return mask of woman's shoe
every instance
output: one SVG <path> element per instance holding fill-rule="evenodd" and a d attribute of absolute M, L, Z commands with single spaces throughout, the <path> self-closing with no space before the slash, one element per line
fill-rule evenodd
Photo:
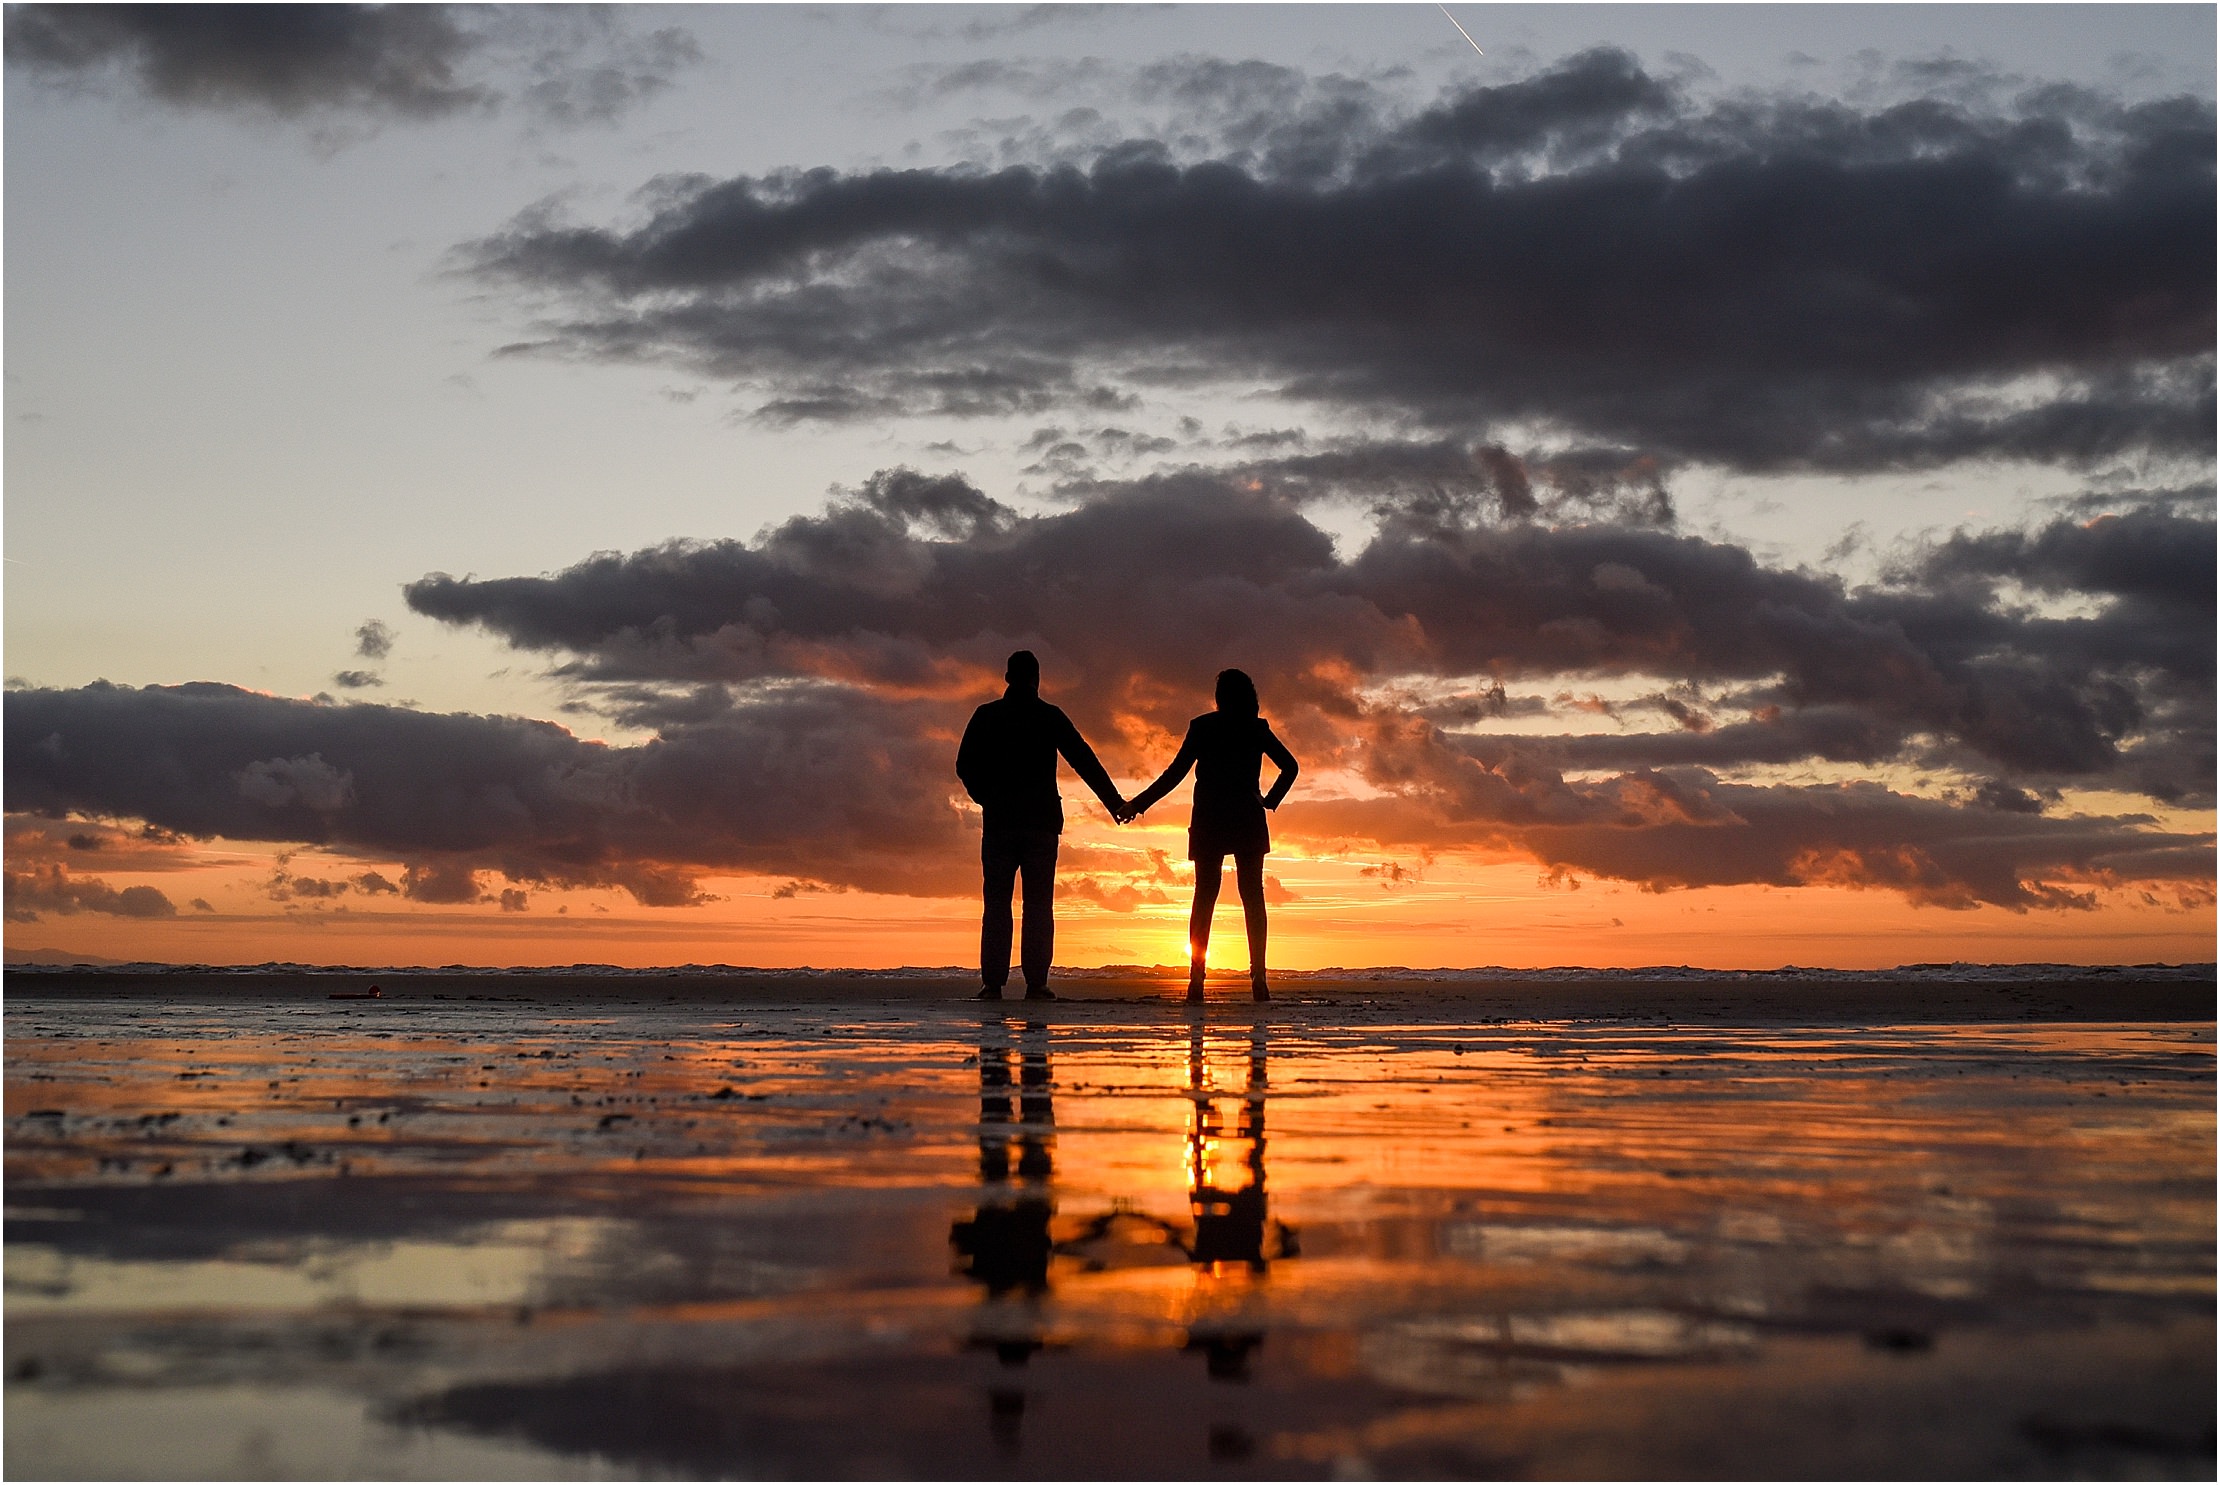
<path fill-rule="evenodd" d="M 1259 1003 L 1269 1002 L 1271 998 L 1265 979 L 1261 977 L 1253 977 L 1252 982 L 1252 1001 Z"/>

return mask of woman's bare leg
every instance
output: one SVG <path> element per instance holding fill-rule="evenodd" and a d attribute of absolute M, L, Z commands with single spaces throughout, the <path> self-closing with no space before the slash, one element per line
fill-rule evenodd
<path fill-rule="evenodd" d="M 1190 922 L 1190 980 L 1187 994 L 1190 1001 L 1203 999 L 1204 976 L 1212 919 L 1222 880 L 1223 856 L 1195 861 L 1195 895 Z"/>
<path fill-rule="evenodd" d="M 1266 976 L 1267 950 L 1267 924 L 1264 891 L 1263 855 L 1236 857 L 1236 880 L 1243 907 L 1247 931 L 1253 999 L 1261 1001 L 1269 999 Z"/>

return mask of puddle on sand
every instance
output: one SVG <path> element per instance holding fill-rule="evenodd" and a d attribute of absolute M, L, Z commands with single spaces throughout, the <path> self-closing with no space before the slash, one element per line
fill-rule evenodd
<path fill-rule="evenodd" d="M 524 1007 L 13 1001 L 7 1009 L 6 1470 L 14 1476 L 1269 1476 L 1353 1474 L 2209 1475 L 2213 1467 L 2214 1063 L 2209 1025 L 1646 1028 L 1562 1022 L 1488 1026 L 1300 1003 L 1194 1018 L 1152 1007 L 1059 1004 L 1043 1013 L 915 1004 L 544 1014 Z"/>

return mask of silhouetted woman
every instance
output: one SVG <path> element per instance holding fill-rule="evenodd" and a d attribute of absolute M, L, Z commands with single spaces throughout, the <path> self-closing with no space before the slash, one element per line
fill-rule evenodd
<path fill-rule="evenodd" d="M 1243 671 L 1231 668 L 1218 673 L 1215 689 L 1216 710 L 1193 719 L 1178 754 L 1162 775 L 1130 803 L 1128 819 L 1141 814 L 1177 785 L 1192 767 L 1196 776 L 1190 832 L 1190 856 L 1195 865 L 1196 889 L 1190 925 L 1191 971 L 1187 999 L 1202 1001 L 1208 942 L 1225 856 L 1232 855 L 1247 928 L 1253 999 L 1267 1001 L 1266 960 L 1267 935 L 1263 861 L 1270 848 L 1266 811 L 1278 807 L 1297 777 L 1297 762 L 1262 717 L 1255 685 Z M 1261 762 L 1268 755 L 1281 770 L 1268 794 L 1259 794 Z"/>

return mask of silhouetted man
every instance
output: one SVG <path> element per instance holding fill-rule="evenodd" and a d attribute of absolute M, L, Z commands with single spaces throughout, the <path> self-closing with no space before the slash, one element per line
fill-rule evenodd
<path fill-rule="evenodd" d="M 957 757 L 957 775 L 985 815 L 982 848 L 984 907 L 981 936 L 981 999 L 999 999 L 1008 977 L 1012 931 L 1011 888 L 1022 877 L 1023 925 L 1021 960 L 1028 999 L 1054 999 L 1046 984 L 1053 955 L 1053 886 L 1063 818 L 1055 765 L 1060 754 L 1115 815 L 1126 805 L 1092 750 L 1061 709 L 1039 698 L 1039 663 L 1029 650 L 1009 656 L 1004 697 L 978 707 L 967 727 Z"/>

